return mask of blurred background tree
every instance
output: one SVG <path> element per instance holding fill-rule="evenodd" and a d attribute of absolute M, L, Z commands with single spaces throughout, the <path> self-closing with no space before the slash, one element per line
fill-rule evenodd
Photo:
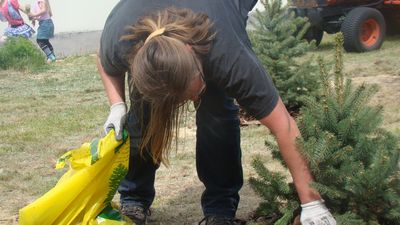
<path fill-rule="evenodd" d="M 265 10 L 256 10 L 250 23 L 249 35 L 255 52 L 271 76 L 287 108 L 292 112 L 296 113 L 304 104 L 306 96 L 318 96 L 320 87 L 320 83 L 318 77 L 318 65 L 312 60 L 301 62 L 299 58 L 304 55 L 315 46 L 315 42 L 308 43 L 303 37 L 309 27 L 309 24 L 306 18 L 296 17 L 294 13 L 290 11 L 288 7 L 283 5 L 282 0 L 260 0 Z"/>

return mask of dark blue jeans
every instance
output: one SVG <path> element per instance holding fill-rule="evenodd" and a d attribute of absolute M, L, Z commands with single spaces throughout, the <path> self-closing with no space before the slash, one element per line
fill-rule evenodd
<path fill-rule="evenodd" d="M 202 196 L 201 202 L 204 215 L 214 215 L 234 218 L 239 201 L 239 191 L 243 184 L 243 175 L 241 161 L 240 136 L 240 131 L 238 113 L 238 108 L 234 103 L 233 99 L 228 97 L 223 91 L 218 89 L 212 84 L 207 83 L 207 87 L 206 91 L 202 97 L 201 103 L 196 116 L 197 132 L 196 155 L 197 172 L 200 180 L 202 181 L 206 188 Z M 130 168 L 126 177 L 123 181 L 119 189 L 121 196 L 121 204 L 127 204 L 138 205 L 149 208 L 154 199 L 155 192 L 154 187 L 155 173 L 159 166 L 153 164 L 151 158 L 148 154 L 140 157 L 138 153 L 138 147 L 143 131 L 140 127 L 146 124 L 141 121 L 147 121 L 146 113 L 150 109 L 146 103 L 139 103 L 133 99 L 137 104 L 134 105 L 129 115 L 128 122 L 129 133 L 131 134 L 131 145 Z M 145 113 L 140 117 L 140 105 Z"/>

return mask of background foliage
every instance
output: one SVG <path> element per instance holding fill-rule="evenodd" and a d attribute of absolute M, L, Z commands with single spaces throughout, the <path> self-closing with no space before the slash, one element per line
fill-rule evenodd
<path fill-rule="evenodd" d="M 0 69 L 7 70 L 5 69 L 24 70 L 28 70 L 33 71 L 37 70 L 41 68 L 45 65 L 45 59 L 43 54 L 39 48 L 35 44 L 28 40 L 24 38 L 8 38 L 4 45 L 5 46 L 0 47 Z"/>
<path fill-rule="evenodd" d="M 312 60 L 302 61 L 298 58 L 303 56 L 315 46 L 315 42 L 309 43 L 302 38 L 309 27 L 307 19 L 295 16 L 295 14 L 282 4 L 282 0 L 260 0 L 265 9 L 262 11 L 257 10 L 254 15 L 254 19 L 251 24 L 253 28 L 249 33 L 250 38 L 255 52 L 271 76 L 286 106 L 292 111 L 298 111 L 304 104 L 305 99 L 310 96 L 317 96 L 320 88 L 320 83 L 318 77 L 318 69 L 316 63 Z"/>

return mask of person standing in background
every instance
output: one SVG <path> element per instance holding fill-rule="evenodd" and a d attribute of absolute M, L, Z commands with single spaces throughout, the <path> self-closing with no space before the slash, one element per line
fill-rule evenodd
<path fill-rule="evenodd" d="M 52 18 L 52 11 L 50 5 L 49 0 L 36 0 L 32 8 L 32 12 L 28 13 L 29 18 L 32 20 L 32 23 L 35 27 L 35 23 L 36 19 L 39 23 L 39 26 L 37 32 L 37 38 L 36 40 L 39 46 L 45 54 L 47 58 L 47 62 L 50 63 L 56 61 L 56 57 L 54 53 L 53 47 L 49 40 L 51 38 L 54 36 L 54 24 Z"/>
<path fill-rule="evenodd" d="M 25 23 L 20 13 L 20 11 L 24 12 L 26 15 L 29 11 L 29 5 L 22 5 L 16 0 L 0 0 L 0 20 L 4 22 L 8 21 L 8 26 L 5 30 L 1 40 L 4 41 L 9 37 L 19 37 L 30 38 L 35 32 L 29 25 Z"/>

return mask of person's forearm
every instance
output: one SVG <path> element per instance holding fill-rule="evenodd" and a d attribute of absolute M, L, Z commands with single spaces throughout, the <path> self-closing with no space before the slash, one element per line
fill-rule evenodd
<path fill-rule="evenodd" d="M 123 75 L 119 76 L 109 76 L 104 70 L 100 62 L 100 58 L 98 56 L 97 59 L 97 66 L 104 86 L 110 105 L 112 105 L 119 102 L 125 102 L 125 78 Z"/>
<path fill-rule="evenodd" d="M 30 13 L 29 15 L 34 18 L 36 19 L 44 14 L 46 11 L 40 11 L 36 13 Z"/>
<path fill-rule="evenodd" d="M 290 124 L 290 130 L 286 133 L 279 133 L 275 134 L 278 145 L 282 156 L 284 160 L 288 167 L 291 174 L 300 199 L 301 203 L 305 203 L 313 201 L 321 198 L 318 192 L 311 188 L 310 185 L 313 181 L 313 178 L 308 166 L 308 164 L 297 148 L 296 139 L 300 134 L 296 122 L 289 115 L 288 119 Z"/>
<path fill-rule="evenodd" d="M 287 111 L 281 99 L 279 99 L 277 105 L 271 113 L 259 121 L 264 125 L 268 127 L 276 138 L 282 157 L 288 167 L 291 174 L 300 199 L 301 203 L 306 203 L 315 200 L 320 199 L 321 197 L 318 192 L 309 186 L 313 182 L 313 178 L 309 169 L 307 161 L 303 157 L 297 148 L 296 138 L 300 136 L 300 133 L 296 123 Z"/>

